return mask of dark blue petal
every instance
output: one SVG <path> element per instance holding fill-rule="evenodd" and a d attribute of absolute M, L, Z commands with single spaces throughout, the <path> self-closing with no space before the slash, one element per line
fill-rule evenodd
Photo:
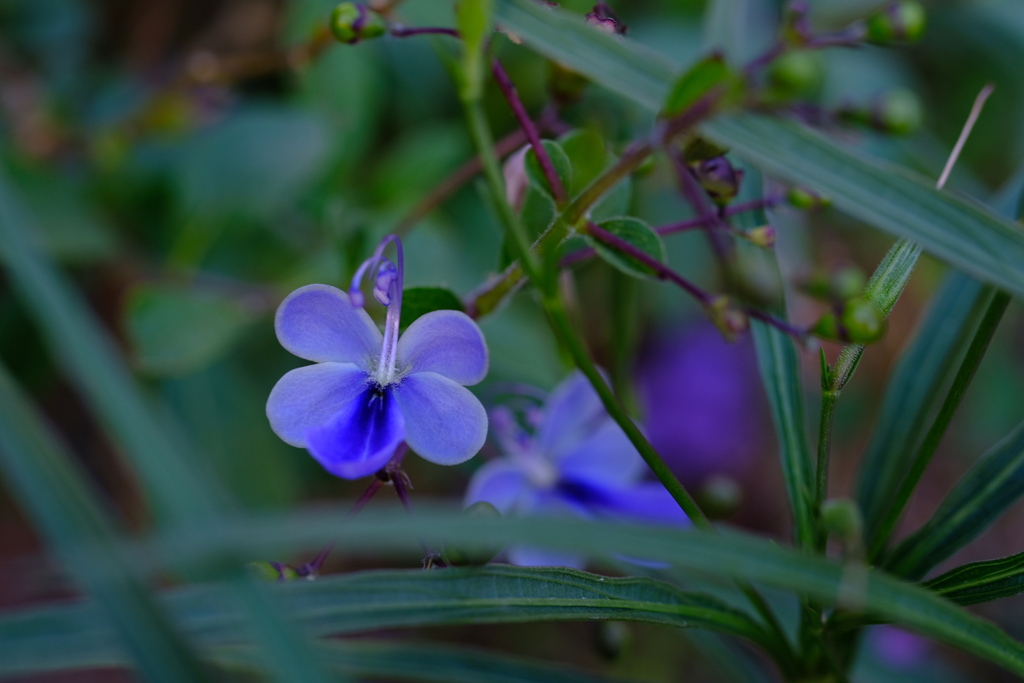
<path fill-rule="evenodd" d="M 625 487 L 610 488 L 595 486 L 590 483 L 565 479 L 558 484 L 557 491 L 565 501 L 585 509 L 595 517 L 613 518 L 629 521 L 679 525 L 687 525 L 690 521 L 662 484 L 654 482 L 646 482 Z"/>
<path fill-rule="evenodd" d="M 371 385 L 347 405 L 327 426 L 310 430 L 306 436 L 307 449 L 331 473 L 346 479 L 356 479 L 373 474 L 387 463 L 397 446 L 405 437 L 404 421 L 395 403 L 390 390 Z"/>

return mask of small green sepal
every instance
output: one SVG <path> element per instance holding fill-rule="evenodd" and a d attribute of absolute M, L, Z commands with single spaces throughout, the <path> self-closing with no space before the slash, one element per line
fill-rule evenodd
<path fill-rule="evenodd" d="M 875 303 L 859 297 L 847 300 L 835 309 L 824 314 L 812 329 L 811 333 L 821 338 L 840 341 L 848 343 L 869 344 L 879 340 L 884 334 L 886 327 L 886 320 L 883 312 Z"/>

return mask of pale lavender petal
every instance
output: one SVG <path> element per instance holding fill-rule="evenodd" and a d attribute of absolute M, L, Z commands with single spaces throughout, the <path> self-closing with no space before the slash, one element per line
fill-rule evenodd
<path fill-rule="evenodd" d="M 622 487 L 633 483 L 642 477 L 648 467 L 621 428 L 610 418 L 606 416 L 600 426 L 559 457 L 556 462 L 562 478 L 607 487 Z"/>
<path fill-rule="evenodd" d="M 563 566 L 581 569 L 586 565 L 586 557 L 582 554 L 546 547 L 524 546 L 517 545 L 509 548 L 506 553 L 510 563 L 522 566 Z M 532 496 L 528 510 L 531 515 L 558 517 L 575 516 L 587 516 L 585 512 L 574 503 L 563 498 L 556 491 Z"/>
<path fill-rule="evenodd" d="M 350 363 L 320 363 L 291 370 L 279 380 L 272 390 L 267 402 L 266 411 L 273 431 L 286 443 L 299 447 L 306 447 L 306 434 L 311 429 L 325 426 L 357 396 L 366 389 L 367 373 Z"/>
<path fill-rule="evenodd" d="M 398 348 L 399 364 L 413 373 L 424 372 L 435 372 L 463 385 L 472 385 L 479 382 L 486 376 L 488 368 L 488 352 L 483 335 L 476 323 L 463 312 L 451 310 L 441 310 L 425 314 L 412 323 L 399 339 Z"/>
<path fill-rule="evenodd" d="M 307 447 L 312 455 L 331 473 L 346 479 L 357 479 L 374 473 L 385 465 L 404 436 L 403 419 L 391 391 L 374 386 L 368 386 L 343 409 L 328 425 L 310 430 L 306 436 Z"/>
<path fill-rule="evenodd" d="M 547 567 L 566 567 L 584 570 L 586 564 L 586 559 L 584 555 L 530 546 L 511 546 L 506 553 L 509 563 L 520 566 Z"/>
<path fill-rule="evenodd" d="M 364 309 L 353 307 L 347 294 L 334 287 L 321 284 L 312 284 L 300 288 L 291 293 L 278 308 L 275 320 L 277 337 L 284 348 L 298 357 L 317 362 L 333 361 L 354 364 L 365 370 L 369 369 L 373 360 L 381 351 L 382 335 Z"/>
<path fill-rule="evenodd" d="M 428 461 L 443 465 L 456 465 L 473 457 L 483 445 L 487 435 L 487 414 L 481 403 L 470 391 L 448 378 L 434 372 L 419 372 L 408 376 L 392 389 L 393 395 L 404 418 L 407 443 L 415 452 Z"/>
<path fill-rule="evenodd" d="M 574 448 L 576 444 L 593 431 L 607 416 L 599 397 L 587 378 L 581 373 L 576 371 L 554 389 L 545 406 L 545 413 L 537 435 L 538 449 L 550 457 L 556 457 L 566 450 Z"/>
<path fill-rule="evenodd" d="M 463 502 L 467 507 L 477 502 L 484 501 L 491 503 L 505 516 L 516 511 L 523 499 L 531 497 L 531 486 L 524 472 L 512 462 L 502 459 L 488 462 L 473 474 Z"/>

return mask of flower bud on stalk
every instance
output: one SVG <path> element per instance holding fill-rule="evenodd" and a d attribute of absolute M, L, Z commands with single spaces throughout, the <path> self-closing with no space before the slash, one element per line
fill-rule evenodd
<path fill-rule="evenodd" d="M 793 186 L 787 191 L 786 198 L 787 202 L 792 206 L 799 209 L 804 209 L 815 210 L 830 205 L 831 203 L 830 199 L 805 188 Z"/>
<path fill-rule="evenodd" d="M 911 0 L 890 3 L 870 16 L 865 20 L 867 40 L 875 44 L 886 45 L 897 43 L 904 43 L 917 41 L 923 33 L 926 22 L 926 13 L 921 3 Z"/>
<path fill-rule="evenodd" d="M 729 161 L 722 155 L 696 164 L 695 170 L 698 181 L 715 203 L 721 206 L 727 205 L 738 193 L 743 177 L 743 171 L 735 169 Z"/>
<path fill-rule="evenodd" d="M 337 41 L 347 44 L 355 44 L 365 39 L 376 38 L 387 33 L 387 24 L 380 15 L 368 9 L 365 5 L 349 2 L 345 2 L 336 6 L 331 15 L 330 22 L 330 28 Z"/>
<path fill-rule="evenodd" d="M 745 312 L 737 307 L 732 299 L 725 295 L 717 295 L 705 305 L 705 310 L 710 320 L 721 332 L 728 341 L 734 341 L 749 327 L 749 320 Z"/>
<path fill-rule="evenodd" d="M 856 297 L 847 300 L 836 309 L 823 315 L 811 331 L 814 335 L 827 339 L 842 341 L 848 343 L 869 344 L 879 340 L 884 334 L 886 327 L 885 315 L 878 306 L 867 299 Z"/>

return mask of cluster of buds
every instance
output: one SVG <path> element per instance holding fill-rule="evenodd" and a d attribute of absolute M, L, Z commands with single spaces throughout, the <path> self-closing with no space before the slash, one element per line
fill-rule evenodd
<path fill-rule="evenodd" d="M 363 40 L 377 38 L 388 32 L 387 24 L 381 16 L 364 5 L 351 2 L 343 2 L 335 7 L 331 15 L 329 25 L 332 33 L 339 42 L 347 44 L 355 44 Z"/>

